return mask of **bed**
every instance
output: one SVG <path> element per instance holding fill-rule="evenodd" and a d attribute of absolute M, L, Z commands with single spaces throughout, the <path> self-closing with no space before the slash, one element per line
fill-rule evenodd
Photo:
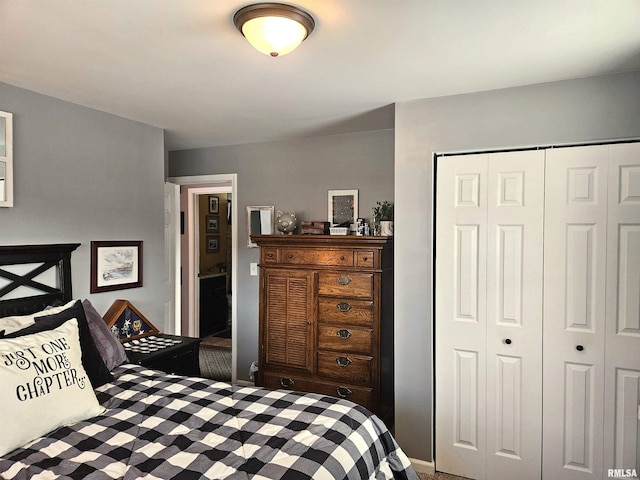
<path fill-rule="evenodd" d="M 77 244 L 36 246 L 0 247 L 0 324 L 6 330 L 0 344 L 0 401 L 4 431 L 0 444 L 0 476 L 5 479 L 91 478 L 207 479 L 418 479 L 409 461 L 381 420 L 355 403 L 327 396 L 231 385 L 201 378 L 170 375 L 125 362 L 115 365 L 103 351 L 88 308 L 72 297 L 70 257 Z M 40 376 L 14 381 L 20 361 Z M 92 338 L 101 361 L 98 365 L 84 342 L 83 326 L 85 336 Z M 40 279 L 48 269 L 54 270 L 53 285 L 43 285 Z M 23 440 L 15 449 L 3 437 L 16 435 Z M 35 436 L 23 432 L 34 425 L 47 431 Z M 36 314 L 34 321 L 22 329 L 14 324 Z M 63 419 L 50 427 L 40 427 L 62 412 Z M 80 397 L 53 401 L 54 396 L 69 393 Z M 23 413 L 28 403 L 40 405 L 34 410 Z M 29 264 L 25 271 L 16 272 L 17 264 Z M 58 304 L 53 310 L 42 310 L 48 306 Z M 17 294 L 19 290 L 28 291 L 28 295 Z"/>

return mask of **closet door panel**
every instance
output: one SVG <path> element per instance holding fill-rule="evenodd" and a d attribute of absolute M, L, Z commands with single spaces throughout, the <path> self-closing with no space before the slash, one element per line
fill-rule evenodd
<path fill-rule="evenodd" d="M 436 401 L 438 408 L 436 432 L 436 462 L 438 470 L 481 480 L 485 478 L 486 442 L 486 224 L 487 155 L 470 155 L 443 158 L 438 161 L 437 187 L 436 280 Z"/>
<path fill-rule="evenodd" d="M 520 479 L 541 479 L 542 394 L 542 305 L 544 174 L 545 151 L 524 151 L 490 154 L 488 166 L 487 314 L 487 478 L 509 478 L 516 470 Z"/>
<path fill-rule="evenodd" d="M 605 468 L 635 469 L 640 473 L 640 172 L 640 143 L 609 145 L 609 181 L 607 267 L 607 309 L 605 377 L 605 445 L 604 460 Z"/>
<path fill-rule="evenodd" d="M 547 150 L 544 249 L 544 294 L 543 375 L 543 478 L 584 479 L 602 479 L 603 464 L 604 347 L 607 232 L 607 185 L 608 174 L 606 146 L 582 147 Z"/>

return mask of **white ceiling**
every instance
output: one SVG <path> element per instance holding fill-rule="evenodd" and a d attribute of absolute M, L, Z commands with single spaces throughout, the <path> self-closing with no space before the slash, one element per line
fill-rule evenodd
<path fill-rule="evenodd" d="M 165 129 L 168 149 L 176 149 L 244 143 L 393 127 L 393 103 L 403 101 L 640 69 L 640 0 L 298 0 L 292 3 L 309 11 L 316 18 L 316 31 L 291 55 L 271 59 L 254 50 L 231 23 L 234 12 L 250 2 L 235 0 L 0 0 L 0 81 Z"/>

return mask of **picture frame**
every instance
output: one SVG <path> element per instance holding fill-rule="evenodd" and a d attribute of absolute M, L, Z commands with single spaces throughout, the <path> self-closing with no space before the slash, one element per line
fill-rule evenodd
<path fill-rule="evenodd" d="M 356 220 L 359 216 L 358 195 L 358 189 L 351 190 L 328 190 L 328 220 L 331 226 L 337 226 L 348 227 L 350 231 L 355 231 L 356 227 Z"/>
<path fill-rule="evenodd" d="M 209 203 L 209 213 L 214 214 L 220 213 L 219 212 L 219 197 L 217 196 L 210 196 L 208 197 Z"/>
<path fill-rule="evenodd" d="M 257 248 L 259 245 L 252 240 L 251 235 L 258 234 L 274 234 L 274 214 L 275 210 L 274 206 L 247 206 L 247 231 L 248 233 L 247 248 Z"/>
<path fill-rule="evenodd" d="M 220 232 L 220 216 L 218 215 L 207 215 L 205 221 L 206 222 L 205 227 L 206 233 L 216 233 Z"/>
<path fill-rule="evenodd" d="M 220 248 L 220 236 L 218 235 L 210 235 L 206 236 L 206 253 L 215 253 L 219 252 Z"/>
<path fill-rule="evenodd" d="M 90 293 L 97 293 L 132 288 L 143 287 L 143 241 L 91 241 L 91 262 Z"/>

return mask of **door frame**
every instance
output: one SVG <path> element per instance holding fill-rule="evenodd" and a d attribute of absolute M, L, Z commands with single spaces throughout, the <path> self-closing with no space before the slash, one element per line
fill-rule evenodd
<path fill-rule="evenodd" d="M 181 186 L 188 185 L 187 197 L 189 206 L 184 213 L 184 224 L 185 232 L 189 231 L 191 240 L 188 244 L 188 267 L 182 276 L 188 287 L 188 300 L 186 308 L 188 323 L 188 330 L 182 335 L 199 335 L 199 330 L 196 319 L 199 318 L 199 288 L 197 263 L 199 258 L 198 239 L 198 230 L 195 226 L 198 218 L 198 212 L 194 201 L 198 195 L 212 193 L 231 193 L 232 197 L 231 214 L 232 245 L 231 264 L 231 285 L 232 295 L 231 310 L 232 352 L 232 374 L 231 383 L 236 383 L 237 379 L 237 311 L 238 247 L 238 216 L 237 173 L 223 174 L 188 176 L 169 177 L 167 181 Z"/>

